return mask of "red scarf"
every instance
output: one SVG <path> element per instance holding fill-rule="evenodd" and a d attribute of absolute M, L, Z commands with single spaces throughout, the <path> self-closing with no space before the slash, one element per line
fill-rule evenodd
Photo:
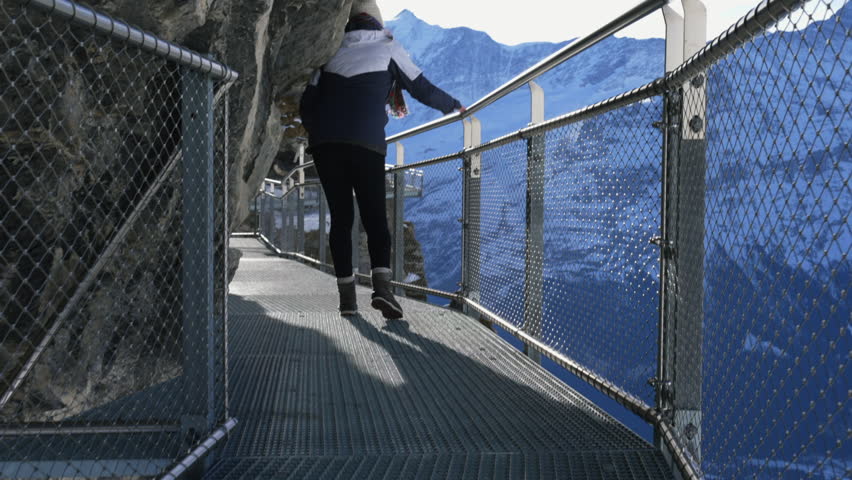
<path fill-rule="evenodd" d="M 406 104 L 402 91 L 402 87 L 398 81 L 394 81 L 386 101 L 388 114 L 394 118 L 401 119 L 410 113 Z"/>

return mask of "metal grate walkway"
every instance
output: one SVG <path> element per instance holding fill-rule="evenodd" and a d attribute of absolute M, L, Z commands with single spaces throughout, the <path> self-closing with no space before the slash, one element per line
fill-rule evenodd
<path fill-rule="evenodd" d="M 234 238 L 231 244 L 244 253 L 230 292 L 231 413 L 241 421 L 225 448 L 223 459 L 206 477 L 210 479 L 300 478 L 430 478 L 508 478 L 659 479 L 672 478 L 662 457 L 655 449 L 481 325 L 462 314 L 404 299 L 405 320 L 387 322 L 369 307 L 369 289 L 359 289 L 362 314 L 348 320 L 336 314 L 337 298 L 332 278 L 308 266 L 278 258 L 254 239 Z"/>

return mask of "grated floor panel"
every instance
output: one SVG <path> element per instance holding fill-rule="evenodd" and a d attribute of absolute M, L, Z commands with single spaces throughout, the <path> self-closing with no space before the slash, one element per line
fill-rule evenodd
<path fill-rule="evenodd" d="M 205 477 L 211 479 L 287 478 L 454 478 L 671 479 L 662 456 L 653 447 L 475 321 L 459 313 L 404 299 L 405 319 L 388 322 L 369 308 L 369 289 L 359 287 L 360 315 L 348 319 L 337 316 L 334 278 L 305 265 L 277 258 L 254 239 L 232 239 L 232 246 L 242 249 L 243 257 L 231 289 L 230 312 L 231 412 L 241 423 L 230 436 L 219 463 Z"/>

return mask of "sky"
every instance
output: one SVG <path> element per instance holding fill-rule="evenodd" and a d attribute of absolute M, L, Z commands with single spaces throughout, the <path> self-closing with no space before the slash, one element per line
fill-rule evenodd
<path fill-rule="evenodd" d="M 393 18 L 403 9 L 407 9 L 426 22 L 444 27 L 465 26 L 488 33 L 495 41 L 510 45 L 534 41 L 558 42 L 586 35 L 639 3 L 639 0 L 522 0 L 518 3 L 504 0 L 376 0 L 386 21 Z M 758 4 L 760 0 L 704 0 L 708 15 L 708 40 L 717 36 Z M 662 13 L 657 12 L 621 32 L 617 36 L 639 38 L 664 38 L 664 23 Z M 679 11 L 681 2 L 675 0 L 669 4 Z M 844 0 L 830 0 L 836 4 L 842 4 Z"/>

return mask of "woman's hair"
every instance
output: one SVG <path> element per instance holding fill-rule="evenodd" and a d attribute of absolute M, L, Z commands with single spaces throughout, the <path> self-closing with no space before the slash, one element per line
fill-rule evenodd
<path fill-rule="evenodd" d="M 357 30 L 384 30 L 382 23 L 367 13 L 361 13 L 352 17 L 351 17 L 345 28 L 346 32 Z"/>

